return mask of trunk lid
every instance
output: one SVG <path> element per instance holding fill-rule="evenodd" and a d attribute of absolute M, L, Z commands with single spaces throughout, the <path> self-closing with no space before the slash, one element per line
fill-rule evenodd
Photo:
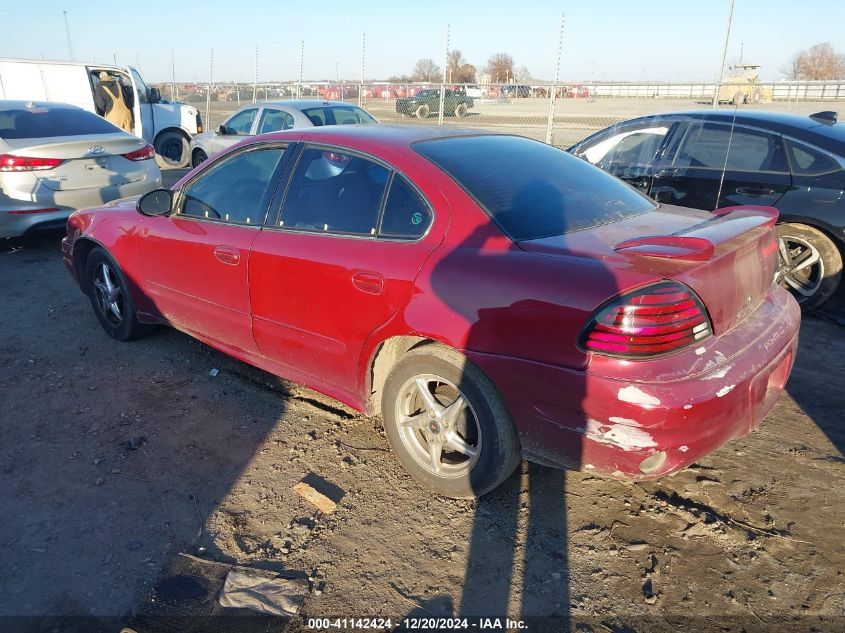
<path fill-rule="evenodd" d="M 616 222 L 581 231 L 551 237 L 518 242 L 519 247 L 528 252 L 545 255 L 596 259 L 608 265 L 611 270 L 643 274 L 664 279 L 673 279 L 687 285 L 700 297 L 707 309 L 716 335 L 730 330 L 758 307 L 772 286 L 776 267 L 777 240 L 773 228 L 778 216 L 776 210 L 768 207 L 736 207 L 709 212 L 666 205 L 662 205 L 653 211 Z M 629 288 L 620 287 L 620 292 Z"/>
<path fill-rule="evenodd" d="M 122 155 L 142 148 L 146 144 L 143 140 L 121 134 L 81 137 L 77 136 L 30 139 L 5 139 L 10 154 L 29 157 L 63 159 L 63 163 L 53 169 L 29 172 L 44 186 L 55 191 L 63 191 L 120 185 L 142 180 L 146 172 L 144 161 L 131 161 Z"/>

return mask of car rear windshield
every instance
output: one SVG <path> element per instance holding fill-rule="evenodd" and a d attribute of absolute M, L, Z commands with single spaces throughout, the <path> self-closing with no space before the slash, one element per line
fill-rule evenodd
<path fill-rule="evenodd" d="M 18 109 L 0 109 L 0 139 L 18 139 L 41 138 L 98 134 L 120 133 L 120 130 L 99 116 L 80 109 L 65 107 L 58 108 L 37 104 L 30 107 L 22 107 Z"/>
<path fill-rule="evenodd" d="M 481 135 L 448 138 L 415 143 L 414 149 L 446 172 L 473 197 L 500 228 L 515 241 L 542 238 L 590 228 L 624 219 L 654 209 L 655 203 L 618 179 L 583 161 L 549 145 L 521 137 L 502 135 Z"/>
<path fill-rule="evenodd" d="M 313 108 L 303 109 L 303 112 L 309 119 L 314 126 L 331 125 L 356 124 L 363 124 L 376 123 L 377 121 L 365 111 L 356 107 L 329 106 Z"/>

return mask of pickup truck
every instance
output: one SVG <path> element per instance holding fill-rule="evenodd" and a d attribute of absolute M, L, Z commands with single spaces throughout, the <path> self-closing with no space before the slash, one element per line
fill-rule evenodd
<path fill-rule="evenodd" d="M 413 115 L 420 119 L 425 119 L 431 114 L 439 112 L 440 102 L 440 88 L 420 90 L 415 96 L 397 99 L 395 108 L 397 113 L 404 115 Z M 460 117 L 466 116 L 468 110 L 474 106 L 474 98 L 461 94 L 457 94 L 454 90 L 446 88 L 444 98 L 444 114 Z"/>

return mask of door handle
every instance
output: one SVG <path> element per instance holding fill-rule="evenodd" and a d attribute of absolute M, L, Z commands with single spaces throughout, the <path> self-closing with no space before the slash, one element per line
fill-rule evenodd
<path fill-rule="evenodd" d="M 366 271 L 362 271 L 352 274 L 352 284 L 358 289 L 364 292 L 377 295 L 382 293 L 384 286 L 384 278 L 379 273 Z"/>
<path fill-rule="evenodd" d="M 238 249 L 228 246 L 218 246 L 214 248 L 214 256 L 221 262 L 230 265 L 237 265 L 240 259 L 240 255 Z"/>
<path fill-rule="evenodd" d="M 741 186 L 736 188 L 736 193 L 745 195 L 758 196 L 767 196 L 776 194 L 775 189 L 763 187 L 757 187 Z"/>

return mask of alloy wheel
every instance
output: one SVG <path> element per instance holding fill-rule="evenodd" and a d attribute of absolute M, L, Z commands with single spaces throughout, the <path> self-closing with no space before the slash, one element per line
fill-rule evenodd
<path fill-rule="evenodd" d="M 457 386 L 440 376 L 427 374 L 416 376 L 406 382 L 400 390 L 396 403 L 396 416 L 401 440 L 415 461 L 429 472 L 441 477 L 461 477 L 467 475 L 478 460 L 482 446 L 482 437 L 476 415 L 469 401 Z"/>
<path fill-rule="evenodd" d="M 798 301 L 802 302 L 815 294 L 824 280 L 824 262 L 818 249 L 805 239 L 794 236 L 783 235 L 778 238 L 778 268 L 775 274 L 775 282 L 792 292 Z"/>
<path fill-rule="evenodd" d="M 119 326 L 123 321 L 124 310 L 123 291 L 116 272 L 105 262 L 96 267 L 93 283 L 98 305 L 103 316 L 111 325 Z"/>

